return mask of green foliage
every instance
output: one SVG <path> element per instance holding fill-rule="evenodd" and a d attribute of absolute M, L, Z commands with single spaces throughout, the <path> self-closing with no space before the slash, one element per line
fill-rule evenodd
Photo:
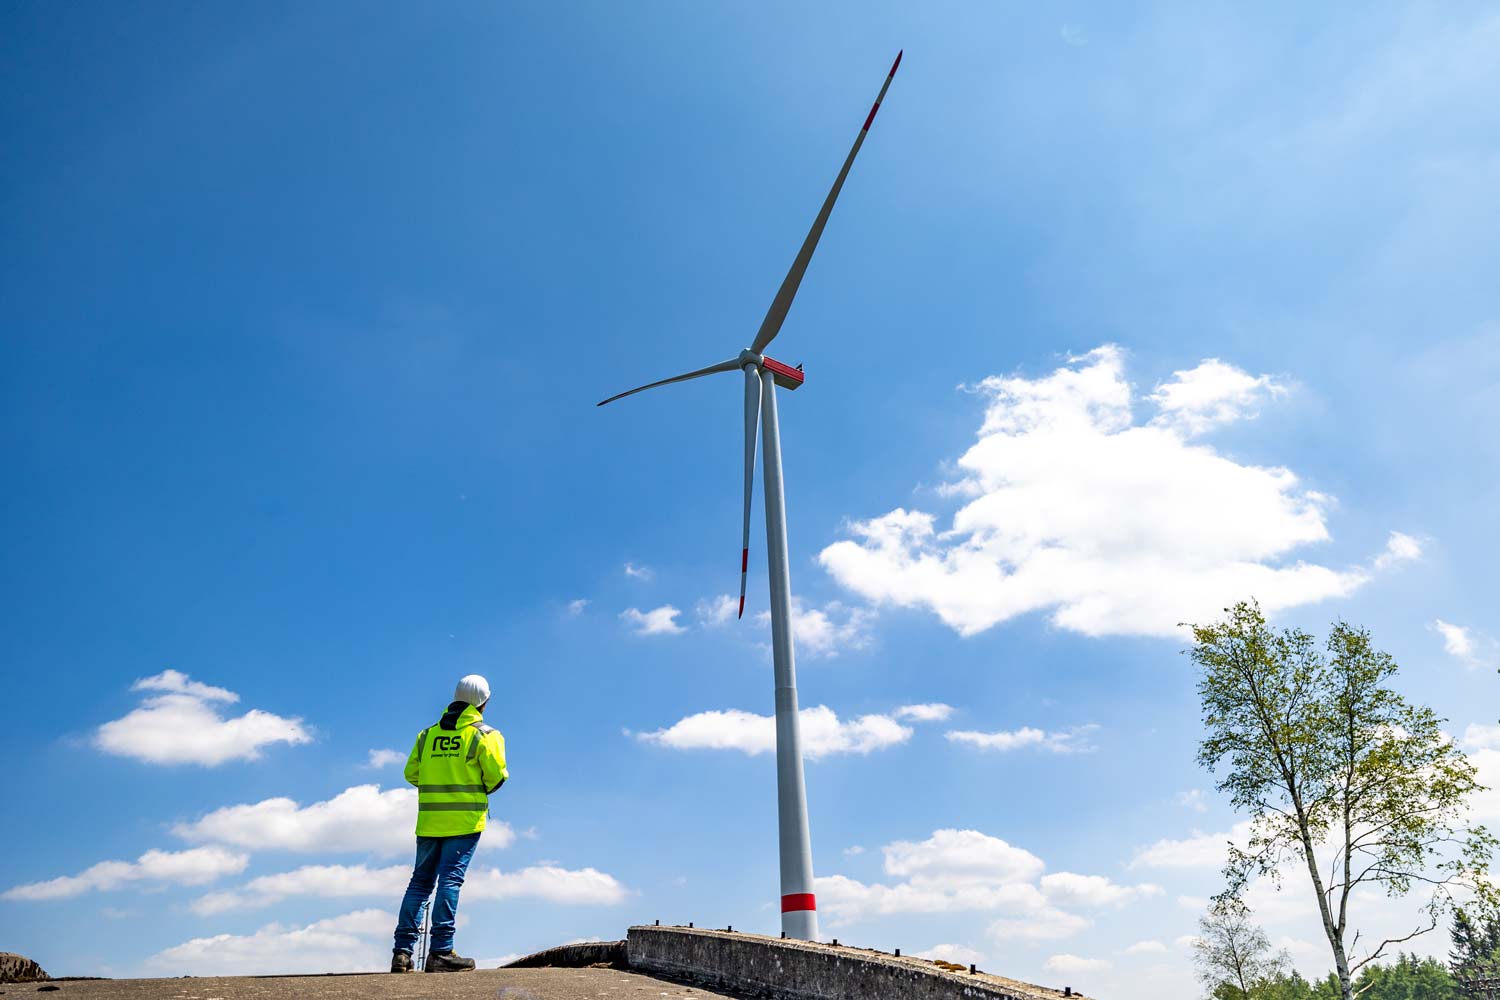
<path fill-rule="evenodd" d="M 1321 651 L 1310 634 L 1294 629 L 1272 630 L 1255 602 L 1229 608 L 1225 621 L 1193 627 L 1192 658 L 1201 670 L 1199 687 L 1206 733 L 1199 750 L 1199 762 L 1220 776 L 1216 786 L 1253 819 L 1248 845 L 1231 847 L 1221 905 L 1240 899 L 1249 882 L 1258 877 L 1281 879 L 1285 870 L 1306 870 L 1333 956 L 1339 998 L 1351 1000 L 1357 989 L 1353 975 L 1390 946 L 1430 930 L 1461 896 L 1492 912 L 1498 897 L 1489 880 L 1490 857 L 1498 843 L 1483 828 L 1463 826 L 1468 798 L 1479 789 L 1473 765 L 1441 730 L 1441 721 L 1429 708 L 1410 704 L 1387 684 L 1398 671 L 1393 658 L 1373 647 L 1368 631 L 1338 622 Z M 1362 959 L 1347 954 L 1346 939 L 1352 935 L 1350 895 L 1360 885 L 1379 887 L 1392 896 L 1422 888 L 1428 920 L 1405 937 L 1370 943 Z M 1332 855 L 1325 868 L 1318 856 L 1319 848 Z"/>
<path fill-rule="evenodd" d="M 1275 952 L 1263 930 L 1249 920 L 1248 912 L 1243 906 L 1222 902 L 1199 919 L 1199 932 L 1192 945 L 1200 982 L 1209 988 L 1213 1000 L 1244 1000 L 1255 995 L 1255 985 L 1284 974 L 1289 960 L 1284 952 Z"/>
<path fill-rule="evenodd" d="M 1463 992 L 1440 961 L 1402 954 L 1391 964 L 1365 966 L 1353 984 L 1353 992 L 1363 1000 L 1463 1000 Z M 1290 972 L 1260 981 L 1246 994 L 1235 988 L 1227 992 L 1212 994 L 1212 1000 L 1340 1000 L 1342 995 L 1337 974 L 1332 972 L 1314 985 L 1296 973 Z"/>
<path fill-rule="evenodd" d="M 1475 918 L 1462 908 L 1453 913 L 1450 934 L 1453 944 L 1450 954 L 1450 965 L 1454 972 L 1500 967 L 1500 920 L 1493 916 Z"/>

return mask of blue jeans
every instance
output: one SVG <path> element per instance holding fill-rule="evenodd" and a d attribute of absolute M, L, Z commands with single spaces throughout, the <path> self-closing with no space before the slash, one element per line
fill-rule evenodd
<path fill-rule="evenodd" d="M 469 835 L 445 837 L 418 836 L 414 868 L 400 911 L 394 939 L 394 951 L 411 954 L 419 935 L 426 901 L 436 887 L 437 891 L 433 906 L 430 944 L 429 951 L 433 953 L 452 951 L 458 898 L 468 866 L 480 837 L 478 832 Z"/>

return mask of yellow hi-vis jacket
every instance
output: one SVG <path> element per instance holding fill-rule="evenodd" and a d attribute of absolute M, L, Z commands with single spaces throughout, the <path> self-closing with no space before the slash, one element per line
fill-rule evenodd
<path fill-rule="evenodd" d="M 488 795 L 497 790 L 508 777 L 503 737 L 499 731 L 483 723 L 482 714 L 472 704 L 452 702 L 439 722 L 418 734 L 404 770 L 405 779 L 419 790 L 417 836 L 443 837 L 465 835 L 482 831 L 487 824 Z"/>

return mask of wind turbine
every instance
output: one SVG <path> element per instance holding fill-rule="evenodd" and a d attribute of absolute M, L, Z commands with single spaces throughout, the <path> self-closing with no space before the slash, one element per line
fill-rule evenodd
<path fill-rule="evenodd" d="M 749 348 L 726 361 L 632 389 L 599 402 L 598 406 L 656 387 L 738 369 L 745 374 L 744 413 L 745 419 L 742 548 L 738 617 L 743 618 L 748 561 L 753 480 L 758 423 L 764 423 L 764 473 L 768 566 L 774 671 L 782 930 L 787 937 L 815 941 L 819 938 L 800 737 L 790 605 L 791 595 L 776 386 L 793 391 L 804 383 L 803 372 L 763 354 L 781 328 L 845 180 L 901 61 L 899 52 L 832 187 Z"/>

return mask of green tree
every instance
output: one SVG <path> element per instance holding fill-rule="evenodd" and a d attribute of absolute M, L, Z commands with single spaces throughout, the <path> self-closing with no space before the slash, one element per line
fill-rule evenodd
<path fill-rule="evenodd" d="M 1255 991 L 1262 983 L 1287 971 L 1288 959 L 1284 952 L 1274 952 L 1263 930 L 1251 922 L 1247 910 L 1235 901 L 1227 901 L 1215 906 L 1199 920 L 1199 933 L 1192 946 L 1199 979 L 1213 1000 L 1248 1000 L 1259 995 Z"/>
<path fill-rule="evenodd" d="M 1305 867 L 1333 959 L 1340 1000 L 1356 997 L 1355 975 L 1391 947 L 1434 929 L 1443 913 L 1467 896 L 1491 912 L 1498 896 L 1488 877 L 1495 840 L 1482 827 L 1465 825 L 1466 802 L 1479 787 L 1473 766 L 1439 727 L 1441 720 L 1427 707 L 1412 705 L 1387 685 L 1398 669 L 1392 657 L 1372 647 L 1368 631 L 1340 623 L 1333 626 L 1323 652 L 1305 631 L 1270 629 L 1257 603 L 1241 602 L 1219 623 L 1193 626 L 1192 658 L 1201 670 L 1199 685 L 1206 733 L 1199 750 L 1199 762 L 1221 776 L 1216 786 L 1253 820 L 1247 846 L 1231 845 L 1222 902 L 1237 900 L 1255 877 L 1281 878 L 1284 864 Z M 1420 889 L 1425 919 L 1404 936 L 1368 943 L 1362 956 L 1350 906 L 1352 892 L 1361 885 L 1377 887 L 1396 897 Z M 1320 848 L 1332 854 L 1325 868 L 1319 857 Z"/>
<path fill-rule="evenodd" d="M 1394 963 L 1387 965 L 1369 965 L 1362 970 L 1358 978 L 1355 991 L 1363 1000 L 1460 1000 L 1462 993 L 1454 979 L 1442 963 L 1432 958 L 1419 959 L 1413 955 L 1401 954 Z"/>
<path fill-rule="evenodd" d="M 1252 992 L 1251 1000 L 1314 1000 L 1313 986 L 1296 971 L 1281 972 L 1265 980 Z"/>
<path fill-rule="evenodd" d="M 1453 947 L 1450 953 L 1450 967 L 1455 974 L 1500 968 L 1500 920 L 1494 917 L 1473 919 L 1464 909 L 1458 909 L 1453 913 L 1450 931 Z"/>

